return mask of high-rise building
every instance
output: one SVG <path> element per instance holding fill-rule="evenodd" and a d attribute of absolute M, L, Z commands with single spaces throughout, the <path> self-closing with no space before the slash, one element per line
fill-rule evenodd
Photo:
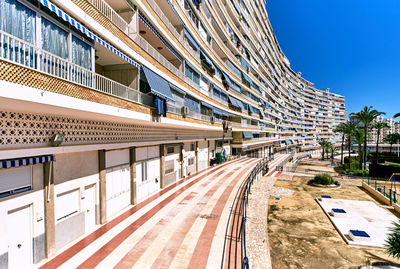
<path fill-rule="evenodd" d="M 281 151 L 294 152 L 313 150 L 318 146 L 318 139 L 339 140 L 333 132 L 334 127 L 346 118 L 344 97 L 324 89 L 318 89 L 290 68 L 290 63 L 281 50 L 269 22 L 264 1 L 260 0 L 60 0 L 0 0 L 0 133 L 0 230 L 8 238 L 0 241 L 0 265 L 24 268 L 49 256 L 72 240 L 92 230 L 96 224 L 104 223 L 127 206 L 138 202 L 179 179 L 202 170 L 214 163 L 216 157 L 243 154 L 261 158 Z"/>
<path fill-rule="evenodd" d="M 395 120 L 392 118 L 387 119 L 382 117 L 383 116 L 379 116 L 374 120 L 374 124 L 376 122 L 380 122 L 388 124 L 388 128 L 384 128 L 380 130 L 379 141 L 381 143 L 383 143 L 384 139 L 388 134 L 399 133 L 399 122 Z M 377 130 L 373 128 L 372 127 L 372 131 L 371 131 L 369 136 L 368 137 L 368 142 L 371 143 L 376 143 L 377 137 Z"/>

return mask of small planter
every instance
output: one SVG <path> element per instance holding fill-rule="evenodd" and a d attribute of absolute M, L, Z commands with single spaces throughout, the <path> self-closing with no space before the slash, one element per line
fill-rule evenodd
<path fill-rule="evenodd" d="M 329 188 L 334 189 L 339 188 L 341 187 L 341 183 L 339 181 L 335 181 L 335 183 L 330 185 L 325 185 L 314 183 L 313 180 L 310 180 L 307 184 L 311 186 L 322 188 Z"/>

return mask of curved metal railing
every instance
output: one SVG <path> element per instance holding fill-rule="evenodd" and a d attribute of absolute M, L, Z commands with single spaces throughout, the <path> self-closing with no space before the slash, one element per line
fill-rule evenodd
<path fill-rule="evenodd" d="M 249 264 L 246 249 L 246 244 L 245 227 L 247 212 L 246 208 L 251 187 L 256 179 L 257 179 L 268 172 L 268 163 L 273 157 L 271 158 L 266 158 L 262 160 L 252 169 L 240 186 L 235 196 L 228 220 L 226 229 L 224 247 L 222 259 L 221 268 L 249 268 Z"/>

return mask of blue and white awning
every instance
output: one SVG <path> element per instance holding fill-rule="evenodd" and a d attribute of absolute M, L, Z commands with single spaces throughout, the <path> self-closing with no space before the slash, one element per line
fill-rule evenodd
<path fill-rule="evenodd" d="M 173 101 L 175 101 L 172 95 L 170 88 L 170 84 L 163 78 L 151 70 L 144 66 L 143 65 L 143 70 L 151 89 L 151 92 L 155 95 L 161 97 L 159 98 L 167 99 Z"/>
<path fill-rule="evenodd" d="M 188 40 L 191 46 L 192 46 L 197 52 L 200 48 L 198 44 L 190 33 L 186 28 L 185 26 L 184 28 L 184 34 L 185 36 Z"/>
<path fill-rule="evenodd" d="M 1 160 L 0 161 L 0 168 L 8 168 L 24 166 L 30 165 L 39 164 L 47 162 L 55 161 L 55 159 L 54 155 L 45 155 L 41 156 L 29 157 L 15 159 Z"/>
<path fill-rule="evenodd" d="M 122 58 L 129 63 L 133 65 L 137 68 L 140 69 L 141 65 L 114 47 L 84 26 L 79 22 L 48 0 L 38 0 L 42 5 L 48 8 L 53 12 L 59 17 L 73 26 L 80 31 L 85 35 L 102 45 L 115 54 Z"/>

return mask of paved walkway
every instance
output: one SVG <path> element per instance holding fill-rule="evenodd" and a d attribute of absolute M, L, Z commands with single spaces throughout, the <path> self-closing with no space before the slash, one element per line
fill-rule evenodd
<path fill-rule="evenodd" d="M 251 189 L 251 193 L 249 196 L 249 200 L 247 212 L 246 230 L 247 250 L 250 268 L 260 268 L 271 269 L 272 267 L 269 248 L 268 235 L 268 224 L 267 220 L 268 210 L 268 203 L 270 195 L 273 195 L 273 187 L 277 179 L 282 176 L 282 172 L 274 171 L 277 165 L 289 155 L 287 154 L 276 154 L 274 160 L 269 165 L 270 169 L 268 175 L 263 177 L 254 183 Z"/>
<path fill-rule="evenodd" d="M 169 186 L 158 193 L 136 205 L 129 208 L 123 213 L 85 237 L 76 242 L 40 267 L 43 268 L 216 268 L 220 267 L 227 220 L 232 202 L 240 183 L 251 169 L 261 159 L 249 158 L 243 158 L 215 167 L 211 167 L 201 172 Z M 274 164 L 278 163 L 277 158 Z"/>

